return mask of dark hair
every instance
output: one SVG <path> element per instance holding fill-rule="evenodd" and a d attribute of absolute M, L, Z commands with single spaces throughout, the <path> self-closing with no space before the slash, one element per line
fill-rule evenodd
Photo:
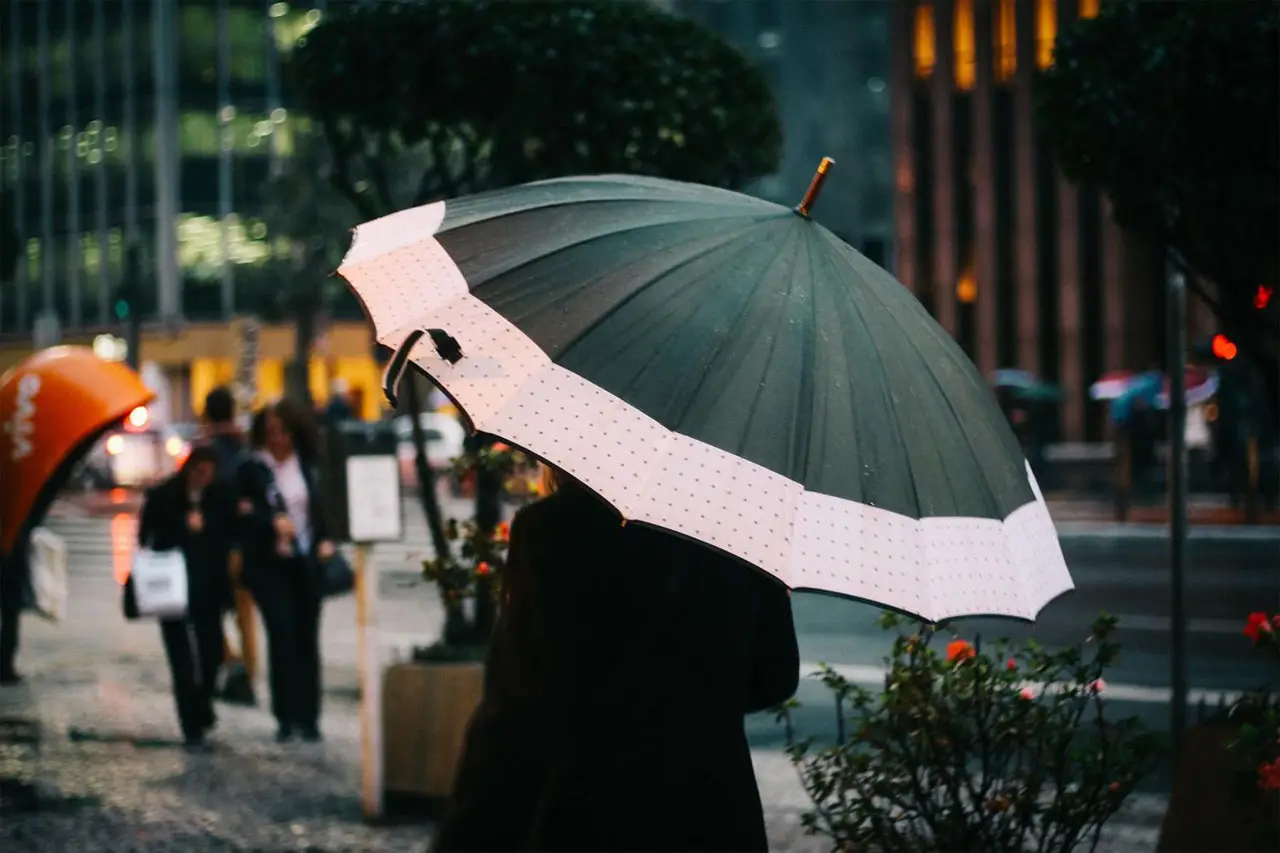
<path fill-rule="evenodd" d="M 307 409 L 288 399 L 284 399 L 263 407 L 253 416 L 250 433 L 251 443 L 255 450 L 265 447 L 267 419 L 273 414 L 279 418 L 284 429 L 288 433 L 299 458 L 308 463 L 315 461 L 318 447 L 313 419 Z"/>
<path fill-rule="evenodd" d="M 211 464 L 217 467 L 220 462 L 220 455 L 215 447 L 210 444 L 200 444 L 193 446 L 181 469 L 181 473 L 185 475 L 196 466 L 203 464 Z"/>
<path fill-rule="evenodd" d="M 204 419 L 213 424 L 224 424 L 233 422 L 235 411 L 235 403 L 231 391 L 225 386 L 219 386 L 209 391 L 205 398 L 204 407 Z"/>

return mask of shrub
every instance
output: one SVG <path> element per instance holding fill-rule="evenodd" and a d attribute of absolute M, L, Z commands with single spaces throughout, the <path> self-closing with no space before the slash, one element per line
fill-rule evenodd
<path fill-rule="evenodd" d="M 787 728 L 788 751 L 814 807 L 803 818 L 807 832 L 828 837 L 836 850 L 881 851 L 1073 851 L 1081 841 L 1096 845 L 1102 828 L 1155 765 L 1162 751 L 1161 742 L 1134 718 L 1113 720 L 1106 714 L 1104 671 L 1118 658 L 1119 646 L 1110 639 L 1117 620 L 1102 615 L 1082 647 L 1051 652 L 1031 641 L 1019 647 L 1003 639 L 987 650 L 956 636 L 940 651 L 934 627 L 923 625 L 899 633 L 893 644 L 882 694 L 853 684 L 825 664 L 818 676 L 835 695 L 841 732 L 838 744 L 823 748 L 795 736 L 789 714 L 795 702 L 777 711 Z M 881 626 L 894 631 L 907 623 L 889 614 Z"/>

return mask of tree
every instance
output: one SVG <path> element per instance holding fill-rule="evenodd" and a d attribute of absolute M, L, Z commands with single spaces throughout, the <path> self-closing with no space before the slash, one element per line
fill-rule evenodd
<path fill-rule="evenodd" d="M 366 220 L 443 198 L 570 174 L 637 173 L 736 188 L 777 169 L 782 133 L 765 76 L 728 43 L 692 22 L 667 15 L 643 0 L 387 0 L 377 3 L 344 3 L 310 33 L 295 51 L 297 76 L 308 111 L 320 123 L 333 158 L 332 182 Z M 486 474 L 477 476 L 477 524 L 487 536 L 498 522 L 501 481 Z M 474 636 L 486 639 L 493 597 L 477 592 Z M 420 430 L 414 430 L 420 483 L 430 484 Z M 438 556 L 447 552 L 442 530 L 428 517 Z M 435 493 L 423 489 L 424 508 L 431 517 Z M 468 445 L 469 454 L 482 451 L 483 438 Z"/>
<path fill-rule="evenodd" d="M 1275 287 L 1280 270 L 1280 10 L 1275 1 L 1229 3 L 1201 0 L 1162 3 L 1129 0 L 1104 4 L 1099 15 L 1064 29 L 1057 39 L 1054 65 L 1037 79 L 1035 121 L 1068 179 L 1098 187 L 1110 199 L 1117 225 L 1167 246 L 1173 260 L 1209 282 L 1207 287 L 1191 282 L 1234 336 L 1268 366 L 1273 366 L 1280 314 L 1274 305 L 1255 307 L 1260 287 Z"/>
<path fill-rule="evenodd" d="M 329 181 L 330 163 L 322 136 L 304 129 L 294 133 L 294 155 L 281 161 L 280 171 L 264 186 L 262 217 L 273 246 L 272 278 L 282 285 L 270 294 L 271 307 L 295 322 L 295 354 L 287 384 L 291 396 L 310 406 L 309 367 L 310 355 L 316 332 L 317 320 L 336 295 L 341 285 L 328 274 L 338 266 L 350 240 L 350 231 L 359 217 L 347 201 L 334 191 Z"/>

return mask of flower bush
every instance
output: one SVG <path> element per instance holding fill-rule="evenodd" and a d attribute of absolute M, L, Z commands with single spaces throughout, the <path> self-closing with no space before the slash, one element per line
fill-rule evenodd
<path fill-rule="evenodd" d="M 510 530 L 507 522 L 499 522 L 489 530 L 474 520 L 449 519 L 445 525 L 445 536 L 450 545 L 450 553 L 423 561 L 423 576 L 437 586 L 446 614 L 444 634 L 439 644 L 414 651 L 417 660 L 444 660 L 477 659 L 483 657 L 492 628 L 491 617 L 500 601 L 502 572 L 505 566 Z M 493 475 L 500 482 L 512 482 L 534 467 L 524 454 L 501 442 L 481 447 L 454 460 L 453 470 L 462 482 L 474 481 L 478 474 Z M 525 497 L 536 496 L 536 491 L 525 491 Z"/>
<path fill-rule="evenodd" d="M 1242 762 L 1243 782 L 1266 791 L 1280 791 L 1280 709 L 1271 687 L 1267 686 L 1245 693 L 1228 708 L 1226 716 L 1228 721 L 1237 727 L 1237 733 L 1230 746 Z M 1243 632 L 1257 650 L 1276 662 L 1280 660 L 1280 615 L 1257 612 L 1248 615 Z"/>
<path fill-rule="evenodd" d="M 1107 714 L 1105 671 L 1118 658 L 1119 648 L 1111 639 L 1117 620 L 1100 616 L 1082 647 L 1051 652 L 1030 641 L 1020 647 L 1002 639 L 987 649 L 956 636 L 939 650 L 935 629 L 925 624 L 902 630 L 909 623 L 891 614 L 882 619 L 883 628 L 899 631 L 893 643 L 882 692 L 854 685 L 827 665 L 817 674 L 836 697 L 839 736 L 837 744 L 820 748 L 811 738 L 797 739 L 790 720 L 795 701 L 778 710 L 779 721 L 786 723 L 788 751 L 813 805 L 803 819 L 808 833 L 827 837 L 835 850 L 902 851 L 1072 851 L 1082 842 L 1096 846 L 1102 828 L 1155 765 L 1163 751 L 1162 741 L 1132 718 L 1113 720 Z"/>

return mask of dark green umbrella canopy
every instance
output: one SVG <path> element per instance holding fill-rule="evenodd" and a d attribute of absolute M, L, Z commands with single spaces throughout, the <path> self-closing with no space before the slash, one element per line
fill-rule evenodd
<path fill-rule="evenodd" d="M 903 285 L 818 224 L 788 208 L 732 192 L 642 177 L 605 176 L 547 181 L 449 202 L 437 238 L 462 272 L 474 295 L 509 320 L 559 364 L 604 388 L 672 430 L 757 463 L 812 490 L 914 517 L 957 516 L 1001 519 L 1034 499 L 1018 443 L 972 362 Z"/>
<path fill-rule="evenodd" d="M 808 205 L 824 174 L 796 211 L 727 191 L 651 178 L 610 176 L 558 179 L 403 211 L 361 226 L 340 270 L 372 319 L 378 342 L 397 350 L 387 368 L 388 395 L 410 363 L 430 375 L 480 430 L 490 432 L 567 471 L 616 507 L 623 518 L 670 530 L 735 555 L 795 588 L 817 589 L 874 602 L 933 620 L 979 614 L 1032 619 L 1047 602 L 1072 587 L 1050 516 L 994 395 L 963 352 L 901 284 L 807 217 Z"/>

